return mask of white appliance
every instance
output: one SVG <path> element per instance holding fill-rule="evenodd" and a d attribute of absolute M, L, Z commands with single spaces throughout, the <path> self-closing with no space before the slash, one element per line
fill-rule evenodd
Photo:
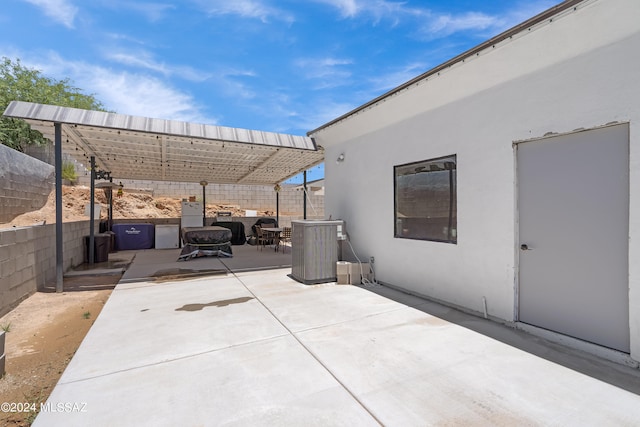
<path fill-rule="evenodd" d="M 189 227 L 199 227 L 203 226 L 203 207 L 202 202 L 194 202 L 182 201 L 181 222 L 180 228 Z"/>
<path fill-rule="evenodd" d="M 179 247 L 179 225 L 169 224 L 159 224 L 155 226 L 155 249 L 171 249 Z"/>

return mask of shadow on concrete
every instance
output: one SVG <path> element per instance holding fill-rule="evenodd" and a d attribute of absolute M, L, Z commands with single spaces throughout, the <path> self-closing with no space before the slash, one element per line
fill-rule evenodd
<path fill-rule="evenodd" d="M 132 262 L 127 268 L 120 282 L 124 284 L 139 283 L 159 283 L 224 275 L 247 271 L 265 270 L 291 267 L 291 253 L 284 253 L 269 247 L 259 248 L 248 245 L 233 245 L 233 257 L 204 256 L 186 260 L 178 260 L 180 253 L 180 249 L 154 249 L 119 252 L 120 256 L 132 258 Z"/>
<path fill-rule="evenodd" d="M 101 275 L 89 275 L 91 274 L 66 277 L 63 278 L 63 291 L 67 292 L 90 291 L 114 289 L 122 276 L 122 273 L 119 274 Z M 56 283 L 52 282 L 45 285 L 39 292 L 50 293 L 56 293 Z"/>
<path fill-rule="evenodd" d="M 640 370 L 604 359 L 592 354 L 544 339 L 508 325 L 479 317 L 387 286 L 375 285 L 359 286 L 362 288 L 429 314 L 449 322 L 463 327 L 544 359 L 638 395 L 640 395 Z"/>
<path fill-rule="evenodd" d="M 216 275 L 227 275 L 227 269 L 209 269 L 199 270 L 179 268 L 171 268 L 169 269 L 161 270 L 157 271 L 151 275 L 152 281 L 157 283 L 172 282 Z"/>
<path fill-rule="evenodd" d="M 114 289 L 122 277 L 127 268 L 131 265 L 134 257 L 130 256 L 118 257 L 117 254 L 110 254 L 110 258 L 108 261 L 94 264 L 84 263 L 77 266 L 65 273 L 63 277 L 63 292 L 90 291 Z M 38 292 L 51 293 L 56 292 L 56 283 L 53 281 L 44 285 Z"/>

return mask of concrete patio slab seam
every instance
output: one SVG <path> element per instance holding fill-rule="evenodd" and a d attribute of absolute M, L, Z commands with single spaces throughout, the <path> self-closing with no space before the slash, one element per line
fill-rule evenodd
<path fill-rule="evenodd" d="M 274 318 L 280 325 L 288 331 L 288 332 L 305 351 L 313 357 L 318 363 L 350 396 L 381 426 L 385 424 L 360 400 L 360 399 L 342 380 L 335 375 L 332 371 L 308 346 L 304 344 L 296 334 L 283 322 L 280 319 L 255 293 L 249 288 L 235 272 L 232 272 L 232 274 L 245 288 Z"/>
<path fill-rule="evenodd" d="M 117 287 L 113 290 L 121 292 L 152 286 L 170 285 L 176 283 L 176 281 L 158 282 L 154 280 L 157 278 L 151 277 L 147 277 L 139 279 L 131 279 L 119 280 L 118 285 L 124 284 L 129 285 L 139 284 L 139 286 Z M 193 280 L 210 279 L 208 280 L 219 278 L 221 279 L 230 277 L 227 273 L 226 275 L 197 276 L 190 277 L 179 282 L 184 282 Z"/>
<path fill-rule="evenodd" d="M 393 309 L 385 310 L 374 313 L 368 314 L 363 315 L 357 318 L 348 319 L 341 321 L 329 323 L 322 325 L 314 326 L 295 330 L 290 332 L 294 335 L 312 331 L 354 322 L 358 322 L 366 319 L 390 313 L 406 310 L 409 308 L 416 308 L 414 307 L 406 306 Z"/>
<path fill-rule="evenodd" d="M 169 359 L 146 364 L 139 365 L 132 367 L 119 370 L 110 371 L 110 372 L 98 375 L 85 377 L 78 379 L 67 381 L 60 380 L 57 384 L 64 385 L 79 383 L 122 373 L 150 367 L 154 366 L 158 366 L 197 357 L 204 355 L 227 350 L 269 341 L 279 339 L 290 334 L 282 334 L 280 335 L 274 336 L 231 345 L 177 357 Z"/>

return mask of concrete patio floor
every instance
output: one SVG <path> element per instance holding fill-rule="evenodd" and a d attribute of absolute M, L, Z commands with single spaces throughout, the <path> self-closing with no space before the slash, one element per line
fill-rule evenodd
<path fill-rule="evenodd" d="M 176 263 L 177 250 L 151 250 L 138 252 L 53 391 L 34 426 L 111 426 L 324 425 L 455 426 L 480 425 L 514 426 L 531 425 L 640 425 L 640 371 L 544 341 L 540 338 L 381 286 L 362 287 L 331 284 L 303 285 L 289 278 L 291 255 L 245 246 L 234 248 L 234 258 L 204 258 Z"/>

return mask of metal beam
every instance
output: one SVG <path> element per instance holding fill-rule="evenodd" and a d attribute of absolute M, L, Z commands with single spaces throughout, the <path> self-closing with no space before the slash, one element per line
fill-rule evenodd
<path fill-rule="evenodd" d="M 243 182 L 248 180 L 250 177 L 263 168 L 271 161 L 279 155 L 281 149 L 276 148 L 274 152 L 271 154 L 259 164 L 254 167 L 255 168 L 250 169 L 248 173 L 238 179 L 237 182 L 238 184 L 242 184 Z M 276 184 L 277 182 L 269 183 L 271 184 Z"/>
<path fill-rule="evenodd" d="M 92 145 L 85 139 L 77 129 L 77 125 L 66 125 L 65 130 L 68 137 L 75 143 L 79 145 L 84 149 L 87 150 L 87 154 L 93 153 L 94 157 L 96 157 L 96 151 Z M 110 169 L 107 167 L 109 162 L 105 162 L 103 158 L 97 156 L 100 166 L 103 168 Z"/>
<path fill-rule="evenodd" d="M 167 158 L 167 147 L 166 136 L 162 134 L 160 142 L 161 146 L 161 156 L 160 160 L 161 166 L 161 174 L 162 180 L 165 180 L 167 175 L 166 171 L 168 159 Z"/>

